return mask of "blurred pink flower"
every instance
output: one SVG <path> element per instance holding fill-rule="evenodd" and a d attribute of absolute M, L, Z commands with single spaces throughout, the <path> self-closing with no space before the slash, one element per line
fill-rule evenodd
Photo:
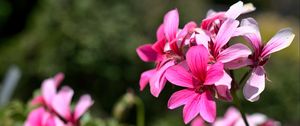
<path fill-rule="evenodd" d="M 140 46 L 136 49 L 138 55 L 143 61 L 148 62 L 155 62 L 157 68 L 146 71 L 141 74 L 140 83 L 140 90 L 144 89 L 149 82 L 150 84 L 150 91 L 153 96 L 158 97 L 160 93 L 164 87 L 167 80 L 166 81 L 165 75 L 165 71 L 170 67 L 183 60 L 182 47 L 186 44 L 184 44 L 186 37 L 189 33 L 190 29 L 196 28 L 196 23 L 192 22 L 188 22 L 182 30 L 178 28 L 179 26 L 179 15 L 177 9 L 175 9 L 170 11 L 165 15 L 164 20 L 162 25 L 160 25 L 157 31 L 157 41 L 153 44 L 147 44 Z"/>
<path fill-rule="evenodd" d="M 172 95 L 168 102 L 168 108 L 173 109 L 185 104 L 183 111 L 183 117 L 185 124 L 189 123 L 193 118 L 200 114 L 205 121 L 212 122 L 215 120 L 216 112 L 216 104 L 213 98 L 214 94 L 214 87 L 215 87 L 214 83 L 221 79 L 224 75 L 223 68 L 223 64 L 218 62 L 208 67 L 208 50 L 204 46 L 200 45 L 198 46 L 194 46 L 190 48 L 186 54 L 186 63 L 189 69 L 189 71 L 183 63 L 175 66 L 170 67 L 167 71 L 166 77 L 169 81 L 175 85 L 188 88 L 176 92 Z"/>
<path fill-rule="evenodd" d="M 37 96 L 31 101 L 31 105 L 38 105 L 38 104 L 46 106 L 50 108 L 52 106 L 50 105 L 53 97 L 56 92 L 57 87 L 59 86 L 64 78 L 64 74 L 63 73 L 59 73 L 57 74 L 52 78 L 49 78 L 43 81 L 42 84 L 41 90 L 42 94 Z"/>
<path fill-rule="evenodd" d="M 245 124 L 241 116 L 239 111 L 235 108 L 234 107 L 230 107 L 225 114 L 223 118 L 218 118 L 213 124 L 213 126 L 245 126 Z M 251 115 L 246 115 L 247 120 L 250 126 L 278 126 L 281 124 L 277 121 L 275 121 L 262 114 L 258 113 L 255 113 Z"/>
<path fill-rule="evenodd" d="M 50 119 L 49 124 L 53 119 L 54 121 L 55 122 L 52 121 L 53 125 L 48 124 L 45 126 L 60 126 L 60 124 L 64 124 L 65 126 L 65 123 L 61 123 L 57 121 L 59 116 L 66 124 L 67 125 L 77 126 L 79 124 L 79 120 L 80 118 L 87 110 L 93 104 L 93 100 L 91 99 L 90 95 L 85 95 L 81 96 L 79 101 L 76 105 L 74 110 L 72 110 L 71 105 L 71 103 L 74 92 L 70 87 L 66 86 L 62 87 L 62 89 L 57 92 L 57 89 L 63 79 L 64 75 L 60 73 L 53 78 L 46 79 L 42 84 L 41 91 L 41 95 L 40 95 L 36 97 L 31 101 L 32 105 L 40 105 L 41 107 L 32 111 L 29 115 L 26 122 L 30 122 L 31 125 L 27 124 L 26 126 L 35 126 L 36 123 L 33 124 L 33 122 L 43 122 L 44 118 L 47 118 L 49 121 Z M 39 116 L 36 115 L 41 115 Z"/>
<path fill-rule="evenodd" d="M 84 114 L 93 103 L 92 99 L 91 99 L 90 95 L 85 95 L 81 96 L 79 100 L 75 106 L 74 110 L 72 112 L 71 103 L 72 97 L 74 92 L 73 91 L 71 88 L 65 86 L 57 93 L 53 99 L 52 104 L 51 104 L 54 111 L 61 117 L 66 121 L 74 125 L 79 123 L 79 121 L 80 117 Z"/>
<path fill-rule="evenodd" d="M 64 122 L 57 116 L 55 114 L 51 114 L 51 113 L 44 109 L 44 107 L 40 107 L 38 108 L 37 108 L 31 111 L 28 116 L 26 122 L 25 121 L 24 126 L 65 126 Z"/>
<path fill-rule="evenodd" d="M 249 78 L 244 87 L 243 92 L 246 99 L 252 102 L 253 102 L 259 99 L 259 95 L 261 94 L 265 87 L 265 80 L 266 76 L 265 71 L 263 67 L 267 62 L 270 56 L 270 54 L 281 50 L 289 46 L 293 40 L 293 39 L 295 35 L 290 31 L 292 30 L 287 28 L 281 30 L 274 36 L 265 44 L 263 44 L 261 38 L 258 26 L 256 21 L 252 18 L 242 19 L 241 27 L 237 30 L 236 34 L 242 35 L 246 38 L 252 47 L 254 51 L 254 54 L 250 56 L 251 63 L 249 65 L 251 66 L 252 70 L 251 76 Z"/>

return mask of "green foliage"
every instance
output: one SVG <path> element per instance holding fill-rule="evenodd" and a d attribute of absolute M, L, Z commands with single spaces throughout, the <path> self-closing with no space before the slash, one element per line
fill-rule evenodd
<path fill-rule="evenodd" d="M 14 101 L 2 108 L 0 108 L 0 125 L 3 126 L 22 126 L 24 121 L 26 117 L 26 108 L 24 104 L 22 102 L 18 101 Z"/>

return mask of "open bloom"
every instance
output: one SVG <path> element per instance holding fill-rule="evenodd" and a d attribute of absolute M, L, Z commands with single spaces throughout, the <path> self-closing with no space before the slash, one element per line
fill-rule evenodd
<path fill-rule="evenodd" d="M 167 76 L 166 76 L 169 81 L 175 85 L 188 88 L 176 92 L 171 96 L 168 102 L 168 108 L 173 109 L 178 107 L 184 104 L 183 115 L 184 123 L 188 123 L 195 117 L 199 114 L 201 115 L 203 119 L 209 122 L 213 122 L 215 120 L 216 112 L 216 104 L 213 98 L 215 85 L 213 84 L 223 77 L 223 64 L 218 62 L 209 66 L 208 65 L 208 50 L 204 46 L 200 45 L 198 46 L 194 46 L 189 49 L 186 55 L 186 60 L 187 66 L 183 65 L 185 63 L 170 67 L 167 71 Z M 188 67 L 189 69 L 185 68 Z"/>
<path fill-rule="evenodd" d="M 76 104 L 74 109 L 72 111 L 71 105 L 72 97 L 74 93 L 74 91 L 70 88 L 66 86 L 67 87 L 64 87 L 57 93 L 53 99 L 52 103 L 52 107 L 56 113 L 66 121 L 68 125 L 75 126 L 79 125 L 80 122 L 79 121 L 80 117 L 90 108 L 93 103 L 92 99 L 91 99 L 90 95 L 85 95 L 81 96 L 77 104 Z"/>
<path fill-rule="evenodd" d="M 156 62 L 156 68 L 146 71 L 141 74 L 140 83 L 140 90 L 144 89 L 149 82 L 150 84 L 150 91 L 153 96 L 158 97 L 160 93 L 164 87 L 167 80 L 166 81 L 165 75 L 165 71 L 170 67 L 183 60 L 183 56 L 182 49 L 185 44 L 184 43 L 186 39 L 189 34 L 190 30 L 196 27 L 196 23 L 192 22 L 188 22 L 182 30 L 178 28 L 179 26 L 179 15 L 177 9 L 175 9 L 170 11 L 165 15 L 163 24 L 158 28 L 157 33 L 157 41 L 153 44 L 146 44 L 139 47 L 136 49 L 138 55 L 143 61 L 148 62 Z"/>
<path fill-rule="evenodd" d="M 26 125 L 27 126 L 39 126 L 59 126 L 63 124 L 62 126 L 70 125 L 72 126 L 76 126 L 80 124 L 79 120 L 80 118 L 87 110 L 93 103 L 92 99 L 89 95 L 85 95 L 81 96 L 79 101 L 76 105 L 74 109 L 75 110 L 72 110 L 71 105 L 72 95 L 73 97 L 74 92 L 70 87 L 66 86 L 62 87 L 62 89 L 58 91 L 57 90 L 58 85 L 59 85 L 63 78 L 63 74 L 59 73 L 53 78 L 46 79 L 42 84 L 41 95 L 35 97 L 31 103 L 34 105 L 39 105 L 40 107 L 32 111 L 29 115 L 25 123 Z M 48 123 L 53 123 L 53 125 L 48 125 Z M 36 116 L 39 115 L 41 116 Z M 44 121 L 47 120 L 49 121 Z"/>
<path fill-rule="evenodd" d="M 265 87 L 265 80 L 266 76 L 265 71 L 263 66 L 266 64 L 271 54 L 275 52 L 279 51 L 289 46 L 291 43 L 295 35 L 291 32 L 291 30 L 287 28 L 281 30 L 274 36 L 265 44 L 262 43 L 262 42 L 257 23 L 254 19 L 250 18 L 246 18 L 248 19 L 243 19 L 241 25 L 242 25 L 238 31 L 238 34 L 242 34 L 248 41 L 252 47 L 255 53 L 248 58 L 252 61 L 249 64 L 252 69 L 252 72 L 243 89 L 243 92 L 246 99 L 253 102 L 259 99 L 259 95 L 261 94 Z"/>
<path fill-rule="evenodd" d="M 227 11 L 216 12 L 212 10 L 211 10 L 207 13 L 207 17 L 202 21 L 201 26 L 202 29 L 207 30 L 210 35 L 214 38 L 218 32 L 221 26 L 224 22 L 226 20 L 230 18 L 231 19 L 235 19 L 241 14 L 250 12 L 255 10 L 255 7 L 250 3 L 244 5 L 242 1 L 239 1 L 231 6 Z"/>
<path fill-rule="evenodd" d="M 223 117 L 218 117 L 215 122 L 214 122 L 210 125 L 215 126 L 245 126 L 245 124 L 241 116 L 239 111 L 235 108 L 233 107 L 229 107 Z M 280 126 L 280 122 L 274 120 L 267 117 L 267 116 L 260 113 L 253 113 L 255 114 L 247 115 L 246 114 L 246 118 L 249 124 L 249 126 Z M 198 116 L 192 121 L 191 126 L 207 126 L 204 121 L 200 116 Z"/>
<path fill-rule="evenodd" d="M 235 108 L 234 107 L 230 107 L 225 114 L 224 117 L 220 118 L 217 119 L 216 122 L 213 123 L 213 126 L 244 126 L 245 124 L 241 116 L 239 111 Z M 260 113 L 253 113 L 255 114 L 247 115 L 246 116 L 247 120 L 250 126 L 279 126 L 280 124 L 279 122 L 275 121 Z"/>
<path fill-rule="evenodd" d="M 229 46 L 228 45 L 229 40 L 233 37 L 238 27 L 239 23 L 237 20 L 232 19 L 228 18 L 222 24 L 215 38 L 205 42 L 203 39 L 205 37 L 196 35 L 196 40 L 198 45 L 203 45 L 209 50 L 210 54 L 210 61 L 208 62 L 219 62 L 225 64 L 225 68 L 228 69 L 235 69 L 243 67 L 248 65 L 247 60 L 239 60 L 242 59 L 247 59 L 250 54 L 252 53 L 250 49 L 246 46 L 240 43 Z M 228 88 L 229 90 L 231 87 L 231 78 L 224 70 L 224 75 L 222 79 L 218 82 L 215 84 L 223 85 L 222 88 L 216 88 L 222 92 L 227 91 L 228 96 L 221 96 L 229 101 L 231 98 Z M 200 42 L 197 41 L 202 41 Z"/>
<path fill-rule="evenodd" d="M 53 97 L 52 95 L 48 96 L 49 93 L 48 92 L 56 92 L 56 90 L 59 86 L 64 78 L 64 74 L 63 73 L 60 73 L 56 74 L 53 78 L 49 78 L 43 81 L 42 84 L 42 88 L 41 86 L 42 92 L 42 94 L 35 97 L 34 98 L 31 102 L 32 105 L 36 105 L 39 104 L 49 107 L 51 107 L 52 97 Z M 54 93 L 50 93 L 52 94 Z"/>

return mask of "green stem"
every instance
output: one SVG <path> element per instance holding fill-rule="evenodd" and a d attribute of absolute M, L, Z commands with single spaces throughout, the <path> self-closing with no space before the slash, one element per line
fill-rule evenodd
<path fill-rule="evenodd" d="M 234 99 L 233 100 L 235 101 L 233 101 L 235 105 L 239 110 L 243 120 L 246 126 L 249 126 L 249 124 L 246 118 L 246 115 L 241 106 L 241 104 L 236 92 L 234 93 L 233 94 Z"/>
<path fill-rule="evenodd" d="M 248 71 L 244 74 L 239 82 L 240 83 L 236 83 L 234 75 L 234 73 L 231 69 L 230 71 L 230 74 L 232 78 L 232 87 L 234 87 L 231 93 L 232 93 L 233 97 L 233 102 L 234 104 L 239 110 L 243 120 L 246 126 L 249 126 L 249 124 L 247 120 L 246 115 L 241 106 L 241 103 L 237 95 L 237 91 L 239 87 L 244 81 L 246 79 L 250 72 L 250 70 Z"/>
<path fill-rule="evenodd" d="M 144 124 L 145 120 L 145 117 L 144 112 L 145 114 L 144 105 L 142 101 L 139 97 L 135 97 L 135 100 L 137 109 L 137 113 L 136 117 L 137 115 L 136 120 L 137 126 L 144 126 L 145 122 Z"/>
<path fill-rule="evenodd" d="M 242 84 L 246 78 L 247 78 L 251 71 L 252 70 L 248 70 L 243 76 L 239 82 L 238 84 L 241 85 L 242 85 Z"/>

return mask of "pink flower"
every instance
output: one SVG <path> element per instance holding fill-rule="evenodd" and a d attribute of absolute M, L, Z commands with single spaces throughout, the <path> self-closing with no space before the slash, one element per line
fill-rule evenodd
<path fill-rule="evenodd" d="M 188 88 L 176 92 L 172 95 L 168 102 L 168 108 L 173 109 L 178 107 L 184 104 L 183 115 L 184 123 L 188 123 L 195 117 L 199 114 L 201 115 L 203 119 L 209 122 L 213 122 L 215 120 L 216 112 L 216 104 L 213 98 L 214 94 L 214 87 L 216 86 L 213 84 L 223 77 L 224 73 L 223 72 L 223 64 L 218 62 L 208 67 L 208 50 L 204 46 L 200 45 L 198 46 L 194 46 L 189 49 L 186 55 L 186 60 L 187 66 L 189 69 L 188 71 L 184 63 L 174 66 L 170 67 L 167 71 L 166 77 L 169 81 L 175 85 Z"/>
<path fill-rule="evenodd" d="M 210 10 L 207 14 L 207 15 L 206 19 L 203 20 L 201 24 L 201 28 L 208 31 L 211 35 L 213 37 L 215 37 L 218 32 L 220 28 L 220 27 L 226 19 L 235 19 L 241 14 L 250 12 L 255 10 L 255 9 L 252 4 L 246 4 L 244 5 L 242 1 L 239 1 L 231 6 L 226 12 L 224 11 L 220 12 L 216 12 L 212 10 Z"/>
<path fill-rule="evenodd" d="M 50 107 L 51 105 L 50 106 L 53 97 L 56 91 L 56 89 L 61 83 L 64 78 L 64 74 L 63 73 L 59 73 L 57 74 L 52 78 L 47 79 L 42 82 L 42 94 L 38 96 L 35 97 L 31 102 L 32 105 L 38 105 L 36 104 L 44 105 Z"/>
<path fill-rule="evenodd" d="M 218 118 L 213 124 L 213 126 L 243 126 L 245 125 L 243 120 L 241 116 L 239 111 L 233 107 L 230 107 L 225 114 L 223 118 Z M 273 120 L 268 118 L 268 117 L 264 115 L 259 113 L 257 113 L 250 115 L 246 115 L 247 120 L 250 126 L 278 126 L 281 124 L 278 122 Z"/>
<path fill-rule="evenodd" d="M 215 37 L 207 35 L 212 39 L 206 42 L 198 42 L 196 43 L 200 43 L 209 49 L 211 53 L 213 62 L 221 62 L 225 64 L 225 68 L 234 69 L 240 68 L 248 65 L 247 60 L 241 60 L 243 59 L 247 59 L 250 54 L 251 54 L 251 50 L 246 46 L 240 43 L 236 44 L 233 45 L 228 47 L 227 43 L 228 43 L 231 38 L 236 36 L 236 33 L 238 29 L 239 21 L 229 18 L 228 19 L 224 19 L 222 24 L 218 25 L 220 26 L 217 33 Z M 200 37 L 195 39 L 197 40 L 195 41 L 200 41 L 206 38 L 204 37 Z"/>
<path fill-rule="evenodd" d="M 24 126 L 65 126 L 65 125 L 62 120 L 60 120 L 58 116 L 54 116 L 56 115 L 50 113 L 42 107 L 40 107 L 35 109 L 30 112 L 26 121 L 24 124 Z"/>
<path fill-rule="evenodd" d="M 283 29 L 278 32 L 275 36 L 271 38 L 268 43 L 264 44 L 262 42 L 257 23 L 254 19 L 250 18 L 249 18 L 242 20 L 241 27 L 237 30 L 237 34 L 242 35 L 248 40 L 254 51 L 254 54 L 250 56 L 251 63 L 249 65 L 251 66 L 252 70 L 251 76 L 250 76 L 245 85 L 243 91 L 245 98 L 250 101 L 253 102 L 259 99 L 259 95 L 261 94 L 265 87 L 265 77 L 266 79 L 265 71 L 263 67 L 267 62 L 271 54 L 275 52 L 279 51 L 289 46 L 291 43 L 295 35 L 292 33 L 290 29 Z"/>
<path fill-rule="evenodd" d="M 184 43 L 191 29 L 196 28 L 196 23 L 190 22 L 181 30 L 178 28 L 179 24 L 179 15 L 177 9 L 175 9 L 170 11 L 165 15 L 163 24 L 158 28 L 157 33 L 157 41 L 153 44 L 146 44 L 139 47 L 136 49 L 138 55 L 143 61 L 148 62 L 156 62 L 156 68 L 146 71 L 141 74 L 140 83 L 140 90 L 144 89 L 149 82 L 150 84 L 150 91 L 153 96 L 158 97 L 160 93 L 164 87 L 167 80 L 166 81 L 165 75 L 165 71 L 170 67 L 183 60 L 182 48 L 185 44 Z"/>
<path fill-rule="evenodd" d="M 69 125 L 76 126 L 79 124 L 79 120 L 80 118 L 87 110 L 94 103 L 89 95 L 82 95 L 79 101 L 76 105 L 74 110 L 72 110 L 71 105 L 72 95 L 73 97 L 74 92 L 70 87 L 66 86 L 62 87 L 62 89 L 57 92 L 57 88 L 62 80 L 63 80 L 64 74 L 60 73 L 53 78 L 46 79 L 42 84 L 41 91 L 41 95 L 37 96 L 30 102 L 34 105 L 40 105 L 42 106 L 37 109 L 33 110 L 29 115 L 26 122 L 35 122 L 45 120 L 43 116 L 49 116 L 49 120 L 56 120 L 54 125 L 54 121 L 53 124 L 48 126 L 61 126 L 55 123 L 57 123 L 57 117 L 62 117 L 61 119 Z M 39 115 L 42 117 L 36 118 L 39 117 L 35 115 Z"/>
<path fill-rule="evenodd" d="M 211 56 L 210 57 L 210 62 L 219 62 L 225 64 L 225 68 L 231 69 L 235 69 L 243 67 L 248 65 L 247 60 L 240 60 L 243 59 L 247 59 L 250 54 L 251 54 L 251 50 L 246 46 L 242 44 L 238 43 L 228 47 L 227 43 L 228 43 L 230 39 L 234 36 L 236 31 L 239 24 L 240 23 L 236 20 L 232 19 L 226 19 L 222 24 L 215 38 L 211 38 L 211 40 L 205 42 L 203 41 L 205 37 L 196 35 L 196 40 L 199 45 L 204 45 L 209 51 Z M 232 98 L 230 94 L 229 90 L 231 87 L 231 78 L 224 70 L 224 75 L 222 79 L 219 80 L 221 81 L 214 83 L 217 85 L 222 85 L 217 88 L 218 92 L 225 92 L 227 93 L 222 93 L 218 96 L 226 100 L 231 100 Z M 198 42 L 198 41 L 202 41 L 203 42 Z M 224 94 L 226 95 L 221 95 Z"/>
<path fill-rule="evenodd" d="M 71 102 L 73 94 L 74 93 L 72 89 L 68 87 L 63 87 L 56 95 L 53 99 L 52 106 L 55 112 L 66 121 L 70 124 L 77 125 L 79 122 L 80 117 L 82 116 L 93 103 L 93 102 L 90 96 L 89 95 L 85 95 L 81 96 L 78 102 L 75 106 L 74 110 L 72 110 L 71 106 Z"/>

